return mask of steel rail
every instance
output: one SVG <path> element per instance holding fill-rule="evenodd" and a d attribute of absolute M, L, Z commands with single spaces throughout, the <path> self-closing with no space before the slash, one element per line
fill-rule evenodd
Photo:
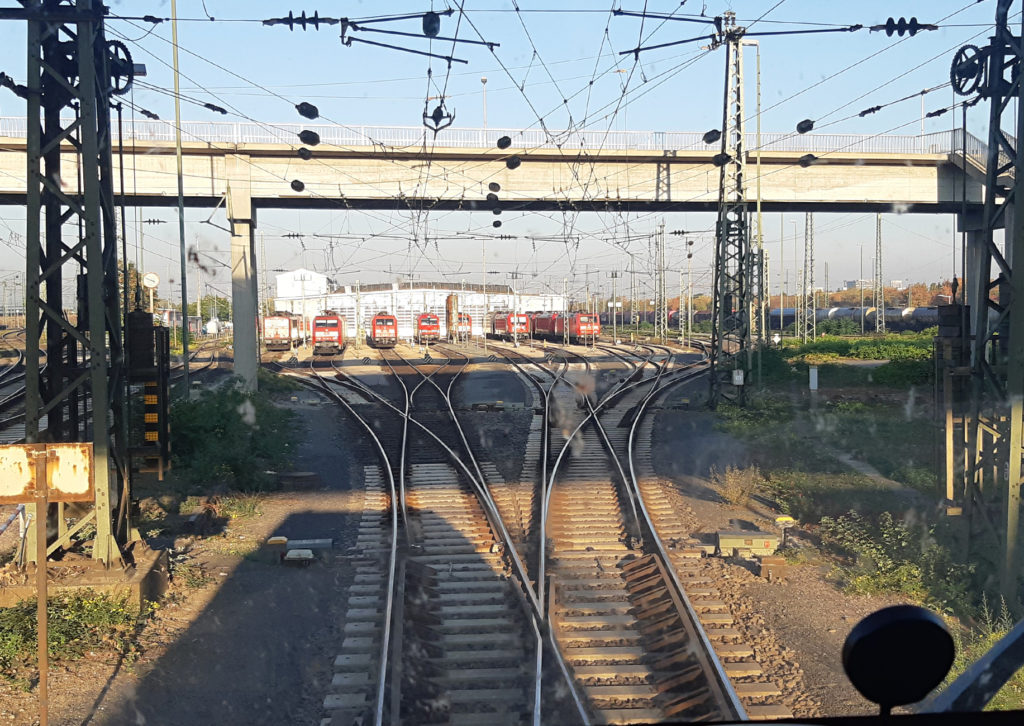
<path fill-rule="evenodd" d="M 512 560 L 518 573 L 519 591 L 521 596 L 525 590 L 528 603 L 533 611 L 532 625 L 539 636 L 540 630 L 539 623 L 547 624 L 547 620 L 529 583 L 528 573 L 506 528 L 503 520 L 481 474 L 478 482 L 451 448 L 422 424 L 406 413 L 406 420 L 417 424 L 437 442 L 455 460 L 471 482 L 481 501 L 486 516 L 504 544 L 504 550 Z M 555 657 L 583 724 L 589 726 L 590 722 L 574 682 L 558 649 L 554 634 L 550 627 L 546 627 Z M 534 725 L 540 726 L 541 689 L 543 684 L 542 643 L 538 642 L 534 688 Z M 475 469 L 480 472 L 461 427 L 451 405 L 450 398 L 433 382 L 447 402 L 454 424 L 473 460 Z M 449 363 L 434 371 L 429 376 L 407 361 L 405 362 L 423 377 L 416 389 Z M 394 374 L 398 376 L 390 362 L 385 359 Z"/>
<path fill-rule="evenodd" d="M 391 503 L 391 535 L 384 623 L 381 640 L 380 659 L 374 719 L 375 726 L 383 726 L 383 712 L 386 693 L 387 657 L 390 647 L 391 627 L 394 599 L 399 531 L 398 522 L 398 509 L 394 506 L 397 496 L 395 482 L 388 455 L 380 439 L 366 420 L 339 394 L 330 387 L 324 378 L 316 370 L 311 359 L 310 368 L 319 383 L 310 387 L 321 390 L 341 404 L 355 420 L 359 422 L 371 437 L 383 462 L 388 478 Z M 302 382 L 302 377 L 295 377 Z"/>
<path fill-rule="evenodd" d="M 450 379 L 446 390 L 442 390 L 432 376 L 451 364 L 453 359 L 449 357 L 446 363 L 429 374 L 424 373 L 414 364 L 407 361 L 408 365 L 419 371 L 423 378 L 417 388 L 424 383 L 429 382 L 437 389 L 448 407 L 449 413 L 468 456 L 483 488 L 487 493 L 496 512 L 497 507 L 478 462 L 469 444 L 462 427 L 455 413 L 451 398 L 452 389 L 456 381 L 469 364 L 469 357 L 463 353 L 455 351 L 466 359 L 464 363 Z M 543 675 L 543 654 L 544 642 L 537 615 L 531 612 L 530 622 L 536 636 L 536 647 L 534 681 L 533 718 L 534 726 L 541 726 L 541 719 Z M 566 671 L 566 681 L 570 688 L 574 687 Z M 529 590 L 528 579 L 523 585 Z M 509 542 L 507 547 L 515 547 L 514 543 Z"/>
<path fill-rule="evenodd" d="M 705 672 L 709 674 L 709 683 L 717 688 L 721 695 L 719 702 L 727 709 L 735 713 L 737 718 L 745 718 L 745 713 L 723 668 L 689 602 L 661 541 L 658 537 L 649 513 L 645 505 L 636 480 L 632 456 L 632 446 L 640 415 L 635 415 L 631 426 L 628 450 L 631 477 L 623 483 L 634 491 L 628 495 L 638 503 L 658 555 L 667 566 L 663 569 L 668 573 L 678 597 L 683 604 L 692 629 L 700 640 L 703 653 L 697 653 L 706 665 Z M 644 409 L 657 392 L 700 374 L 692 369 L 701 363 L 689 364 L 683 369 L 669 372 L 671 353 L 664 363 L 656 366 L 657 373 L 655 377 L 631 383 L 627 382 L 620 383 L 601 401 L 595 406 L 590 406 L 590 411 L 569 437 L 558 458 L 552 471 L 548 494 L 553 490 L 555 476 L 569 443 L 591 419 L 595 420 L 599 429 L 603 431 L 599 419 L 599 413 L 612 401 L 641 385 L 652 384 L 651 391 L 644 396 Z M 611 457 L 618 462 L 618 457 L 605 436 Z M 671 375 L 674 380 L 659 387 L 659 383 L 667 375 Z M 546 519 L 550 502 L 547 498 L 543 515 Z M 649 362 L 653 355 L 653 354 L 643 362 Z M 683 378 L 677 374 L 687 374 Z"/>
<path fill-rule="evenodd" d="M 459 455 L 446 444 L 432 431 L 426 426 L 414 418 L 408 418 L 409 422 L 414 424 L 443 448 L 454 463 L 465 475 L 485 504 L 484 511 L 490 523 L 499 534 L 505 543 L 511 543 L 511 539 L 500 517 L 489 505 L 489 498 L 485 496 L 479 483 Z M 503 547 L 512 559 L 512 565 L 524 582 L 529 582 L 525 567 L 514 547 Z M 403 412 L 384 396 L 367 388 L 365 392 L 398 415 L 404 416 Z M 522 585 L 535 612 L 539 612 L 538 602 L 533 590 L 526 585 Z M 344 376 L 349 374 L 338 371 Z"/>
<path fill-rule="evenodd" d="M 400 376 L 394 375 L 401 386 L 404 394 L 404 412 L 402 416 L 402 441 L 399 466 L 399 485 L 398 494 L 403 526 L 408 536 L 409 528 L 408 508 L 406 498 L 406 481 L 405 477 L 406 465 L 406 458 L 408 447 L 408 424 L 411 419 L 410 413 L 411 409 L 411 394 L 407 386 Z M 390 367 L 392 373 L 396 373 L 381 349 L 381 359 Z"/>
<path fill-rule="evenodd" d="M 16 351 L 17 355 L 17 360 L 10 364 L 0 372 L 0 384 L 7 383 L 7 377 L 20 366 L 21 366 L 24 360 L 24 352 L 19 349 Z"/>
<path fill-rule="evenodd" d="M 503 549 L 511 559 L 513 567 L 517 572 L 520 585 L 519 592 L 524 594 L 537 622 L 544 625 L 554 655 L 581 720 L 585 726 L 589 726 L 590 721 L 577 690 L 559 649 L 553 632 L 549 625 L 538 596 L 529 585 L 529 579 L 527 571 L 513 544 L 502 519 L 484 487 L 479 484 L 459 456 L 427 427 L 415 419 L 407 416 L 383 395 L 369 388 L 332 364 L 338 375 L 343 376 L 355 388 L 363 394 L 379 402 L 396 414 L 402 416 L 416 425 L 446 451 L 452 460 L 472 484 L 483 504 L 484 511 L 491 525 L 499 535 L 505 545 Z M 538 588 L 542 597 L 543 589 L 538 579 Z M 331 382 L 341 384 L 339 379 Z"/>
<path fill-rule="evenodd" d="M 554 373 L 522 353 L 495 345 L 494 349 L 499 352 L 543 394 L 542 458 L 541 495 L 542 503 L 546 492 L 549 451 L 549 433 L 550 397 L 555 387 L 568 370 L 569 363 L 565 359 L 559 372 Z M 545 551 L 543 544 L 546 540 L 545 519 L 542 515 L 540 523 L 540 541 L 538 567 L 539 574 L 536 581 L 537 595 L 541 605 L 540 621 L 544 626 L 552 653 L 571 696 L 583 726 L 590 726 L 590 719 L 585 706 L 559 647 L 554 630 L 550 625 L 544 606 L 544 587 Z M 553 379 L 546 389 L 515 360 L 509 354 L 510 352 L 535 365 Z M 542 653 L 538 650 L 538 661 L 535 667 L 535 726 L 539 726 L 537 719 L 540 709 L 540 691 L 543 679 L 543 670 Z M 538 633 L 542 630 L 535 617 L 533 624 Z"/>
<path fill-rule="evenodd" d="M 642 544 L 642 534 L 639 514 L 635 502 L 628 489 L 626 473 L 609 440 L 598 415 L 598 409 L 624 391 L 626 389 L 618 390 L 625 384 L 630 383 L 631 375 L 618 384 L 612 387 L 598 403 L 596 408 L 588 396 L 583 395 L 589 414 L 577 430 L 582 430 L 582 424 L 589 422 L 593 424 L 604 443 L 620 475 L 629 503 L 635 526 L 635 534 Z M 650 362 L 654 354 L 653 349 L 650 356 L 637 365 L 633 365 L 634 373 L 641 371 Z M 589 373 L 591 368 L 589 360 L 583 356 L 571 351 L 566 352 L 583 360 Z M 568 438 L 556 464 L 560 463 L 562 455 L 575 436 L 575 432 Z M 639 384 L 650 382 L 649 378 L 635 382 Z M 662 369 L 655 364 L 651 365 L 655 365 L 659 377 Z M 553 475 L 551 487 L 554 481 Z"/>
<path fill-rule="evenodd" d="M 685 607 L 685 613 L 700 642 L 703 653 L 698 652 L 698 657 L 704 660 L 714 679 L 712 682 L 720 693 L 722 703 L 729 711 L 725 716 L 725 720 L 747 720 L 747 715 L 703 627 L 679 579 L 644 501 L 636 474 L 634 445 L 639 424 L 650 402 L 659 395 L 670 388 L 689 381 L 705 373 L 704 360 L 675 372 L 682 374 L 659 386 L 655 385 L 637 407 L 627 441 L 627 456 L 630 473 L 630 481 L 650 531 L 650 540 L 662 561 L 666 563 L 665 570 L 678 597 Z M 702 370 L 693 370 L 697 366 L 702 366 Z"/>

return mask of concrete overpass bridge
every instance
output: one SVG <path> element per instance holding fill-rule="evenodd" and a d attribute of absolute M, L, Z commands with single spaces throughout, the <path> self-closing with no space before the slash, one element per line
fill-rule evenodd
<path fill-rule="evenodd" d="M 389 209 L 422 208 L 490 211 L 496 205 L 486 200 L 490 184 L 497 183 L 500 208 L 511 210 L 652 211 L 716 211 L 719 171 L 712 163 L 718 145 L 705 145 L 698 132 L 592 131 L 546 133 L 536 129 L 446 129 L 435 140 L 421 127 L 326 126 L 322 125 L 185 122 L 183 126 L 185 205 L 214 206 L 226 197 L 239 197 L 231 209 L 242 209 L 247 198 L 255 208 L 308 209 Z M 959 130 L 926 135 L 763 134 L 761 158 L 761 196 L 764 211 L 877 212 L 898 211 L 936 213 L 960 211 L 964 192 L 970 205 L 981 201 L 985 145 L 968 133 L 966 158 L 961 152 L 964 136 Z M 125 139 L 126 202 L 138 206 L 176 206 L 177 196 L 173 123 L 137 120 Z M 0 204 L 24 204 L 25 118 L 0 118 Z M 317 131 L 321 140 L 308 161 L 297 157 L 301 130 Z M 754 135 L 748 135 L 748 193 L 753 197 L 757 179 Z M 74 190 L 77 169 L 64 171 L 65 190 Z M 503 152 L 495 146 L 500 136 L 509 136 L 513 145 Z M 515 155 L 523 162 L 517 169 L 506 168 L 506 158 Z M 295 179 L 303 183 L 301 192 L 291 186 Z M 115 154 L 115 178 L 120 158 Z"/>
<path fill-rule="evenodd" d="M 554 132 L 502 129 L 446 129 L 435 139 L 421 127 L 390 127 L 183 122 L 183 166 L 185 206 L 214 207 L 225 202 L 232 229 L 231 253 L 236 372 L 254 383 L 257 346 L 253 325 L 239 322 L 256 318 L 254 232 L 259 209 L 424 209 L 482 211 L 716 211 L 720 170 L 711 163 L 718 147 L 705 145 L 699 132 Z M 853 212 L 956 213 L 981 206 L 986 148 L 972 137 L 958 130 L 918 136 L 884 135 L 762 134 L 761 173 L 757 172 L 754 135 L 748 135 L 747 193 L 753 199 L 759 182 L 765 212 Z M 123 141 L 124 191 L 118 185 L 122 157 L 114 140 L 114 184 L 128 206 L 176 207 L 177 183 L 173 123 L 137 120 Z M 0 118 L 0 205 L 24 205 L 26 200 L 25 118 Z M 77 190 L 78 169 L 68 163 L 62 171 L 61 188 L 72 196 Z M 300 131 L 316 131 L 321 141 L 312 147 L 298 139 Z M 501 136 L 512 139 L 508 150 L 496 148 Z M 298 155 L 303 146 L 312 152 L 307 160 Z M 513 157 L 521 163 L 513 169 L 507 162 Z"/>

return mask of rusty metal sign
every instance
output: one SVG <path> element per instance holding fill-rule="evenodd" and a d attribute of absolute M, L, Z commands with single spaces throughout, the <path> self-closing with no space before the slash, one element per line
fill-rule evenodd
<path fill-rule="evenodd" d="M 94 501 L 94 476 L 93 443 L 69 443 L 0 445 L 0 503 L 31 503 L 35 496 L 36 456 L 46 456 L 47 499 L 52 502 Z"/>

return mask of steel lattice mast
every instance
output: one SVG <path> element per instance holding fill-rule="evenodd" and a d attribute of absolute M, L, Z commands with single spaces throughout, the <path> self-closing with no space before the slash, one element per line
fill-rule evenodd
<path fill-rule="evenodd" d="M 97 529 L 92 557 L 109 564 L 122 558 L 118 542 L 126 540 L 128 524 L 127 462 L 123 412 L 125 377 L 119 306 L 110 119 L 113 51 L 120 45 L 104 39 L 104 8 L 99 0 L 26 0 L 23 11 L 28 26 L 26 99 L 27 103 L 26 316 L 26 441 L 92 442 L 94 447 L 95 509 L 68 532 L 60 521 L 57 540 L 49 545 L 50 552 L 67 541 L 77 528 L 92 521 Z M 65 300 L 62 290 L 67 282 L 78 291 L 76 300 Z M 62 110 L 74 109 L 75 119 L 61 119 Z M 77 311 L 76 324 L 65 312 Z M 76 173 L 82 182 L 76 194 Z M 34 554 L 34 541 L 25 550 Z"/>
<path fill-rule="evenodd" d="M 1013 35 L 1007 23 L 1012 0 L 998 0 L 995 30 L 988 47 L 965 46 L 956 54 L 950 71 L 954 90 L 962 96 L 977 93 L 989 102 L 988 139 L 982 219 L 960 218 L 961 229 L 968 230 L 963 302 L 960 338 L 969 346 L 970 400 L 962 404 L 966 420 L 966 436 L 953 436 L 953 453 L 964 481 L 959 492 L 970 529 L 979 529 L 998 540 L 1002 553 L 1000 572 L 1001 589 L 1010 604 L 1017 604 L 1018 582 L 1017 548 L 1021 492 L 1024 476 L 1024 312 L 1012 309 L 1024 303 L 1024 274 L 1016 274 L 1017 263 L 1024 260 L 1024 215 L 1016 214 L 1017 181 L 1024 169 L 1024 148 L 1016 143 L 1024 134 L 1021 75 L 1024 52 L 1021 36 Z M 995 230 L 1004 229 L 1003 245 L 996 242 Z M 1014 129 L 1012 137 L 1004 128 Z"/>
<path fill-rule="evenodd" d="M 743 384 L 734 395 L 729 384 L 733 382 L 745 384 L 750 367 L 750 289 L 751 269 L 748 206 L 745 193 L 745 169 L 742 40 L 745 29 L 736 26 L 734 13 L 724 13 L 720 38 L 726 49 L 725 99 L 720 154 L 715 157 L 715 163 L 720 166 L 719 208 L 716 229 L 712 322 L 711 367 L 711 404 L 715 405 L 722 396 L 743 399 Z"/>
<path fill-rule="evenodd" d="M 814 287 L 814 225 L 812 213 L 806 213 L 805 218 L 804 251 L 803 300 L 802 341 L 816 340 L 816 297 Z"/>

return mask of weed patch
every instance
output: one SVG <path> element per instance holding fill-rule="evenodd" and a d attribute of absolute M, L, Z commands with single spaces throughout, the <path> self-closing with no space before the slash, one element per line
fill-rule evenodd
<path fill-rule="evenodd" d="M 955 660 L 944 683 L 946 687 L 982 656 L 1014 627 L 1014 620 L 1004 600 L 997 615 L 989 606 L 987 600 L 983 597 L 978 616 L 973 624 L 966 628 L 953 624 L 952 630 L 955 646 Z M 1014 710 L 1024 708 L 1024 670 L 1018 670 L 986 706 L 985 710 Z"/>
<path fill-rule="evenodd" d="M 836 518 L 826 517 L 821 520 L 822 543 L 840 558 L 839 572 L 847 591 L 856 594 L 897 593 L 926 604 L 940 611 L 969 615 L 974 609 L 971 583 L 975 565 L 955 562 L 951 552 L 937 541 L 934 527 L 910 518 L 899 520 L 886 511 L 871 520 L 860 512 L 852 511 Z"/>
<path fill-rule="evenodd" d="M 739 506 L 746 506 L 749 502 L 751 497 L 762 485 L 764 480 L 756 466 L 743 468 L 731 466 L 727 466 L 724 472 L 712 467 L 710 478 L 712 483 L 720 495 L 731 504 Z"/>
<path fill-rule="evenodd" d="M 270 487 L 274 480 L 264 472 L 284 466 L 290 459 L 298 440 L 298 422 L 294 413 L 275 407 L 265 392 L 249 394 L 230 388 L 222 388 L 204 394 L 196 400 L 180 400 L 171 409 L 172 448 L 175 466 L 193 483 L 217 482 L 228 487 L 244 491 L 262 490 Z"/>
<path fill-rule="evenodd" d="M 79 658 L 88 651 L 98 650 L 130 657 L 136 652 L 136 636 L 140 626 L 148 617 L 151 611 L 134 612 L 125 600 L 91 592 L 53 598 L 48 603 L 48 636 L 47 641 L 49 657 L 55 660 Z M 24 601 L 12 607 L 0 608 L 0 673 L 7 678 L 20 683 L 35 660 L 36 642 L 36 605 L 34 601 Z"/>
<path fill-rule="evenodd" d="M 212 578 L 208 575 L 201 564 L 193 561 L 183 560 L 172 560 L 171 573 L 172 579 L 189 589 L 200 589 L 212 582 Z"/>

